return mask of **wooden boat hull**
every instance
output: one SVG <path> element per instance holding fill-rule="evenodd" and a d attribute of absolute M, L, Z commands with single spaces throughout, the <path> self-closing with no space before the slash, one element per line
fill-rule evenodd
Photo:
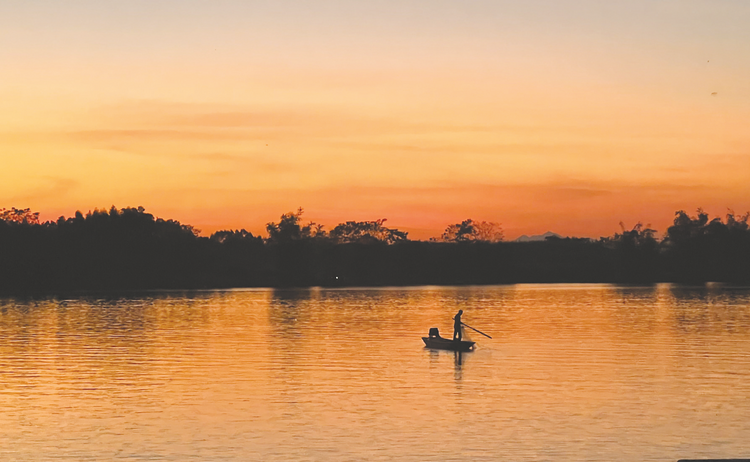
<path fill-rule="evenodd" d="M 443 338 L 441 337 L 421 337 L 427 348 L 457 351 L 472 351 L 476 342 L 468 341 L 461 341 Z"/>

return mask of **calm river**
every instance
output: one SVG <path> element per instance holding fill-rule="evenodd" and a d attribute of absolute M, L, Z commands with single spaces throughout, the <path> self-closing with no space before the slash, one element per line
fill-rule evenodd
<path fill-rule="evenodd" d="M 70 298 L 0 299 L 0 460 L 335 461 L 675 461 L 681 458 L 750 458 L 750 289 L 661 285 L 643 288 L 602 285 L 520 285 L 485 287 L 209 291 L 205 292 L 160 292 L 107 296 L 95 295 Z M 492 340 L 470 333 L 479 348 L 463 355 L 426 350 L 420 338 L 433 326 L 449 337 L 454 313 L 463 308 L 465 322 L 493 336 Z"/>

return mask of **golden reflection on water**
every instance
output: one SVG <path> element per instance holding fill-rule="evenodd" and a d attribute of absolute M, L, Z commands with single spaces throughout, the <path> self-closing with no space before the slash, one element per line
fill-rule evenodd
<path fill-rule="evenodd" d="M 98 460 L 115 458 L 178 460 L 667 460 L 708 457 L 750 457 L 750 404 L 750 290 L 716 287 L 686 288 L 673 286 L 631 287 L 599 285 L 520 285 L 516 286 L 323 290 L 252 290 L 136 294 L 124 297 L 91 296 L 66 299 L 0 299 L 0 435 L 2 460 Z M 420 337 L 436 326 L 448 337 L 457 309 L 463 309 L 465 322 L 493 335 L 493 341 L 470 332 L 479 349 L 464 354 L 424 349 Z"/>

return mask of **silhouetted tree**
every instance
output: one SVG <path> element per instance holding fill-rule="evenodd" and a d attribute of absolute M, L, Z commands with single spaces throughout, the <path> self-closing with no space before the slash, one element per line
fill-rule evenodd
<path fill-rule="evenodd" d="M 254 235 L 246 230 L 224 230 L 218 231 L 211 235 L 209 239 L 211 246 L 210 253 L 212 264 L 213 285 L 224 287 L 236 287 L 260 285 L 273 285 L 272 274 L 274 269 L 271 263 L 273 259 L 270 253 L 270 246 L 266 246 L 262 237 Z"/>
<path fill-rule="evenodd" d="M 703 281 L 746 281 L 750 276 L 747 261 L 750 260 L 750 232 L 748 232 L 748 214 L 737 216 L 730 210 L 727 215 L 725 224 L 719 217 L 709 220 L 709 215 L 699 208 L 694 218 L 683 211 L 676 212 L 673 225 L 668 228 L 665 242 L 665 259 L 669 272 L 669 277 L 676 280 L 696 282 Z"/>
<path fill-rule="evenodd" d="M 696 239 L 705 234 L 709 216 L 703 210 L 699 208 L 697 217 L 691 217 L 686 212 L 681 210 L 676 212 L 673 225 L 668 228 L 666 235 L 666 241 L 671 244 L 677 245 L 681 245 L 690 241 Z"/>
<path fill-rule="evenodd" d="M 625 250 L 636 249 L 648 249 L 653 251 L 658 250 L 659 243 L 656 238 L 656 231 L 650 228 L 650 224 L 645 226 L 639 221 L 630 231 L 626 229 L 624 223 L 620 222 L 621 233 L 617 233 L 612 237 L 606 238 L 602 238 L 602 242 L 616 248 Z"/>
<path fill-rule="evenodd" d="M 239 242 L 243 242 L 250 240 L 262 243 L 262 238 L 253 236 L 251 232 L 246 231 L 244 228 L 240 230 L 222 230 L 216 232 L 210 236 L 210 240 L 221 244 Z"/>
<path fill-rule="evenodd" d="M 606 247 L 613 249 L 616 253 L 617 262 L 616 275 L 617 280 L 624 282 L 651 282 L 657 279 L 659 259 L 660 244 L 656 237 L 656 231 L 648 225 L 644 226 L 640 221 L 630 230 L 626 229 L 624 224 L 620 221 L 621 233 L 616 233 L 613 237 L 601 238 L 600 242 Z"/>
<path fill-rule="evenodd" d="M 314 284 L 316 280 L 316 262 L 319 258 L 318 248 L 327 237 L 322 225 L 310 222 L 306 225 L 301 225 L 301 217 L 304 211 L 300 206 L 296 213 L 290 212 L 282 215 L 279 223 L 268 223 L 266 227 L 269 237 L 267 242 L 271 246 L 278 270 L 277 275 L 277 284 L 283 286 L 306 286 Z"/>
<path fill-rule="evenodd" d="M 325 237 L 326 234 L 322 225 L 311 222 L 303 226 L 301 224 L 301 217 L 304 211 L 301 207 L 295 212 L 289 212 L 282 215 L 279 223 L 270 222 L 266 226 L 270 241 L 277 243 L 320 237 Z"/>
<path fill-rule="evenodd" d="M 747 232 L 749 228 L 748 220 L 750 220 L 750 212 L 746 212 L 744 215 L 736 216 L 733 210 L 729 210 L 726 217 L 727 221 L 726 225 L 729 230 L 741 233 L 743 232 Z"/>
<path fill-rule="evenodd" d="M 531 282 L 596 282 L 711 281 L 750 282 L 750 212 L 742 215 L 729 211 L 725 220 L 710 217 L 700 209 L 695 217 L 679 210 L 661 243 L 653 229 L 638 222 L 631 230 L 621 224 L 621 231 L 610 237 L 598 240 L 569 238 L 526 243 L 499 242 L 503 234 L 498 224 L 469 220 L 448 227 L 441 241 L 424 242 L 408 240 L 406 232 L 384 227 L 385 220 L 339 223 L 328 236 L 321 225 L 301 223 L 302 210 L 282 215 L 279 223 L 269 223 L 267 240 L 243 230 L 223 230 L 203 238 L 193 226 L 155 217 L 142 207 L 121 209 L 110 207 L 39 223 L 39 214 L 28 209 L 0 210 L 0 292 L 50 292 L 68 290 L 94 290 L 260 286 L 472 284 Z"/>
<path fill-rule="evenodd" d="M 477 222 L 471 219 L 467 219 L 460 223 L 448 226 L 442 235 L 439 240 L 446 242 L 499 242 L 503 240 L 504 236 L 501 226 L 497 223 L 491 222 Z"/>
<path fill-rule="evenodd" d="M 388 228 L 383 225 L 386 219 L 385 218 L 373 221 L 349 221 L 338 225 L 330 232 L 330 236 L 336 243 L 357 243 L 380 242 L 391 244 L 402 241 L 406 241 L 408 233 L 395 229 Z"/>
<path fill-rule="evenodd" d="M 20 209 L 13 207 L 9 210 L 4 208 L 0 209 L 0 220 L 8 222 L 32 224 L 39 224 L 39 212 L 31 212 L 30 208 Z"/>

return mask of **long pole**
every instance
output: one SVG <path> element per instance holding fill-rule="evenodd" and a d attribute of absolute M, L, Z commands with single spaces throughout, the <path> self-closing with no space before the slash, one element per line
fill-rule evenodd
<path fill-rule="evenodd" d="M 464 326 L 469 328 L 491 339 L 492 339 L 492 337 L 470 326 L 462 322 L 461 324 Z"/>

